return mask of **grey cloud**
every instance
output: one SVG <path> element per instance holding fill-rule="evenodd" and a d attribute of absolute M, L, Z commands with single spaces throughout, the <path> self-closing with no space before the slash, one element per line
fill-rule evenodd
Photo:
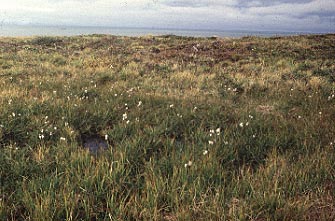
<path fill-rule="evenodd" d="M 205 29 L 225 30 L 230 29 L 275 30 L 288 30 L 299 31 L 296 29 L 309 31 L 318 30 L 322 30 L 330 32 L 335 32 L 334 28 L 335 0 L 276 0 L 272 1 L 268 0 L 2 0 L 8 3 L 0 6 L 0 21 L 4 19 L 12 23 L 24 21 L 28 23 L 39 23 L 55 25 L 88 25 L 138 27 L 143 27 Z"/>
<path fill-rule="evenodd" d="M 167 1 L 163 2 L 163 4 L 171 7 L 208 7 L 210 5 L 209 2 L 205 1 L 197 0 L 199 1 Z"/>
<path fill-rule="evenodd" d="M 216 0 L 161 0 L 163 1 L 159 1 L 159 3 L 172 7 L 186 7 L 190 8 L 195 7 L 203 7 L 228 6 L 240 8 L 256 7 L 261 6 L 263 7 L 284 4 L 303 4 L 312 2 L 314 0 L 277 0 L 273 1 L 265 0 L 228 0 L 224 1 Z"/>
<path fill-rule="evenodd" d="M 185 7 L 189 8 L 196 7 L 194 8 L 200 7 L 204 7 L 223 6 L 231 6 L 236 5 L 238 4 L 238 0 L 228 0 L 224 1 L 216 0 L 161 0 L 163 1 L 159 1 L 159 3 L 167 6 L 174 7 Z"/>
<path fill-rule="evenodd" d="M 312 0 L 277 0 L 273 1 L 265 0 L 238 0 L 238 5 L 243 7 L 268 6 L 272 6 L 277 5 L 290 3 L 291 4 L 303 4 L 308 3 L 314 1 Z"/>

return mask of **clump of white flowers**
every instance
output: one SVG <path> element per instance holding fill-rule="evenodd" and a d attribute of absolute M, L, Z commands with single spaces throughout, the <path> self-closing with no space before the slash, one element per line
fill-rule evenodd
<path fill-rule="evenodd" d="M 128 116 L 127 117 L 127 113 L 125 113 L 122 115 L 122 119 L 123 121 L 127 120 Z"/>
<path fill-rule="evenodd" d="M 190 167 L 191 167 L 193 163 L 190 159 L 188 162 L 184 164 L 184 166 L 185 168 Z"/>

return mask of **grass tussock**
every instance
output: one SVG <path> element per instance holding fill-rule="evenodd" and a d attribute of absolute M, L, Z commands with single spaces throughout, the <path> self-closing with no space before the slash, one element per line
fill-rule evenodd
<path fill-rule="evenodd" d="M 335 153 L 335 95 L 334 72 L 335 35 L 317 35 L 267 38 L 246 37 L 241 39 L 193 38 L 171 36 L 131 38 L 101 35 L 71 37 L 0 38 L 0 220 L 260 220 L 335 220 Z M 104 139 L 108 144 L 107 150 L 92 154 L 85 147 L 85 138 Z"/>

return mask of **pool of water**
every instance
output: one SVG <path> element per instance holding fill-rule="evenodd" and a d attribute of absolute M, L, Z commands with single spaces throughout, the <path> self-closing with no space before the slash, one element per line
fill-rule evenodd
<path fill-rule="evenodd" d="M 105 150 L 108 149 L 109 146 L 107 142 L 103 139 L 99 137 L 91 137 L 83 140 L 83 147 L 87 149 L 92 153 L 96 154 L 97 153 Z"/>

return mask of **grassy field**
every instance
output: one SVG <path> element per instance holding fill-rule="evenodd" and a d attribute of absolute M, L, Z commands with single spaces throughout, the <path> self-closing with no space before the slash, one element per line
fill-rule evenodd
<path fill-rule="evenodd" d="M 315 35 L 265 38 L 247 37 L 237 39 L 213 38 L 192 38 L 169 36 L 132 38 L 100 35 L 70 37 L 0 38 L 0 220 L 260 220 L 335 220 L 335 35 Z M 91 138 L 106 140 L 109 149 L 93 153 L 83 147 L 86 140 Z"/>

